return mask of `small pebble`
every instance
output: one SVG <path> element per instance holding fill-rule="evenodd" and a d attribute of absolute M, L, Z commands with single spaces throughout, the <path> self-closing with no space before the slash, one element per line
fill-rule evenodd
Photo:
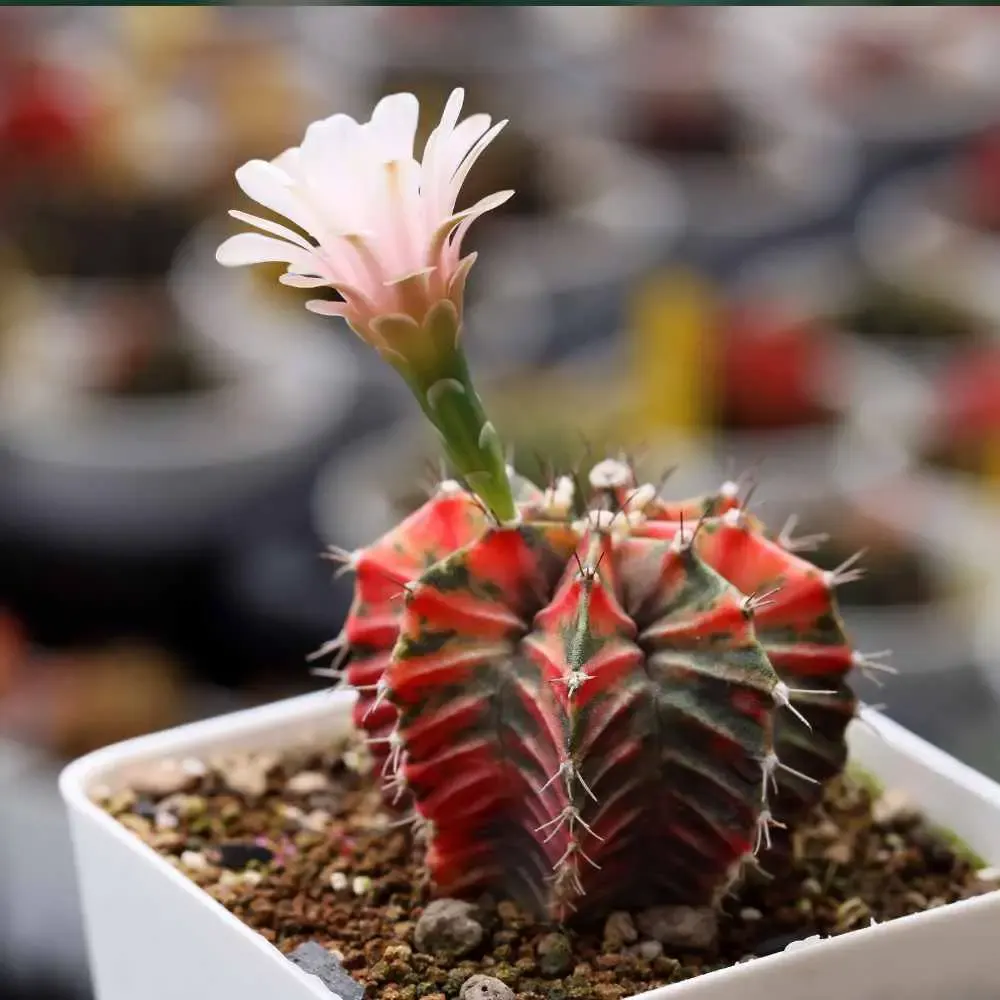
<path fill-rule="evenodd" d="M 345 890 L 350 882 L 347 877 L 342 871 L 335 871 L 330 878 L 330 885 L 333 890 L 339 892 Z"/>
<path fill-rule="evenodd" d="M 301 945 L 288 955 L 289 960 L 307 973 L 317 977 L 334 994 L 345 1000 L 363 1000 L 366 989 L 349 974 L 335 954 L 315 942 L 308 942 Z"/>
<path fill-rule="evenodd" d="M 136 794 L 128 789 L 126 789 L 108 797 L 105 806 L 106 810 L 113 816 L 117 816 L 132 808 L 136 800 Z"/>
<path fill-rule="evenodd" d="M 366 752 L 360 751 L 352 748 L 345 751 L 342 758 L 345 766 L 349 770 L 360 775 L 368 774 L 372 770 L 373 762 L 370 754 Z"/>
<path fill-rule="evenodd" d="M 180 824 L 179 818 L 171 812 L 167 811 L 156 812 L 154 823 L 156 829 L 163 831 L 168 831 L 175 830 Z"/>
<path fill-rule="evenodd" d="M 739 915 L 744 922 L 755 922 L 762 919 L 763 915 L 761 911 L 752 907 L 746 907 L 741 909 Z"/>
<path fill-rule="evenodd" d="M 873 822 L 881 826 L 888 826 L 914 822 L 919 818 L 919 810 L 909 795 L 897 789 L 890 789 L 885 792 L 873 803 L 871 811 Z"/>
<path fill-rule="evenodd" d="M 91 801 L 99 805 L 104 805 L 111 799 L 112 792 L 109 786 L 104 784 L 100 784 L 92 788 L 90 792 Z"/>
<path fill-rule="evenodd" d="M 401 942 L 388 945 L 385 949 L 382 956 L 383 960 L 387 962 L 401 961 L 409 958 L 412 954 L 412 949 L 406 944 Z"/>
<path fill-rule="evenodd" d="M 255 887 L 264 879 L 262 873 L 251 870 L 239 872 L 229 870 L 225 870 L 221 872 L 218 882 L 219 885 L 232 888 L 238 888 L 246 886 Z"/>
<path fill-rule="evenodd" d="M 483 928 L 475 918 L 475 907 L 468 902 L 446 898 L 432 901 L 424 910 L 417 922 L 414 933 L 415 944 L 418 950 L 427 953 L 459 956 L 473 950 L 482 942 Z"/>
<path fill-rule="evenodd" d="M 200 759 L 188 757 L 182 760 L 181 765 L 182 769 L 189 775 L 199 779 L 208 774 L 209 770 L 208 766 Z"/>
<path fill-rule="evenodd" d="M 132 789 L 141 795 L 148 795 L 158 798 L 193 789 L 199 782 L 201 775 L 191 772 L 184 762 L 170 759 L 163 759 L 145 766 L 132 780 Z"/>
<path fill-rule="evenodd" d="M 699 950 L 710 948 L 716 940 L 718 929 L 718 914 L 712 907 L 658 906 L 641 911 L 637 916 L 636 923 L 643 934 L 669 947 Z"/>
<path fill-rule="evenodd" d="M 544 935 L 539 941 L 536 948 L 538 964 L 544 975 L 555 976 L 560 975 L 569 969 L 573 961 L 571 941 L 563 934 L 555 932 Z"/>
<path fill-rule="evenodd" d="M 650 939 L 651 940 L 644 940 L 629 948 L 629 953 L 647 961 L 651 961 L 659 957 L 663 954 L 663 945 L 658 941 Z"/>
<path fill-rule="evenodd" d="M 490 976 L 482 975 L 474 975 L 464 982 L 460 991 L 460 1000 L 515 1000 L 515 992 L 500 980 Z"/>
<path fill-rule="evenodd" d="M 145 798 L 141 798 L 134 803 L 133 808 L 133 812 L 144 819 L 151 822 L 156 819 L 157 806 L 151 799 Z"/>
<path fill-rule="evenodd" d="M 804 896 L 810 898 L 815 898 L 821 896 L 823 891 L 819 881 L 813 877 L 809 877 L 804 880 L 801 885 L 801 890 Z"/>
<path fill-rule="evenodd" d="M 274 858 L 274 852 L 266 846 L 252 842 L 228 842 L 220 845 L 214 849 L 211 855 L 213 862 L 228 870 L 242 870 L 251 862 L 257 862 L 263 864 L 269 863 Z"/>
<path fill-rule="evenodd" d="M 833 863 L 844 866 L 849 865 L 853 859 L 853 848 L 851 844 L 845 841 L 839 841 L 830 845 L 823 853 L 824 858 Z"/>
<path fill-rule="evenodd" d="M 198 871 L 208 869 L 210 865 L 209 861 L 203 853 L 196 851 L 184 851 L 180 857 L 180 861 L 183 866 L 193 871 Z"/>
<path fill-rule="evenodd" d="M 357 876 L 352 880 L 351 887 L 352 891 L 355 896 L 363 896 L 370 889 L 372 882 L 371 878 L 366 875 Z"/>
<path fill-rule="evenodd" d="M 302 817 L 301 822 L 302 828 L 308 831 L 319 833 L 326 829 L 329 825 L 331 821 L 331 817 L 330 813 L 322 809 L 316 809 Z"/>
<path fill-rule="evenodd" d="M 144 839 L 151 833 L 151 825 L 149 821 L 138 815 L 132 814 L 127 814 L 118 818 L 120 823 L 127 829 Z"/>
<path fill-rule="evenodd" d="M 277 765 L 279 761 L 275 755 L 261 754 L 224 760 L 217 763 L 216 767 L 220 775 L 231 790 L 248 798 L 255 799 L 263 796 L 267 789 L 268 776 Z"/>
<path fill-rule="evenodd" d="M 202 796 L 181 793 L 177 793 L 162 800 L 157 807 L 160 812 L 169 812 L 182 819 L 191 819 L 203 815 L 207 812 L 207 800 Z"/>
<path fill-rule="evenodd" d="M 631 914 L 625 911 L 615 911 L 608 916 L 604 924 L 603 939 L 605 947 L 611 950 L 620 950 L 622 945 L 634 943 L 638 938 L 638 932 Z"/>
<path fill-rule="evenodd" d="M 295 794 L 308 795 L 329 789 L 329 780 L 325 774 L 315 771 L 304 771 L 295 775 L 288 781 L 286 786 L 289 791 Z"/>
<path fill-rule="evenodd" d="M 858 897 L 852 897 L 841 904 L 836 911 L 836 921 L 835 930 L 841 932 L 853 928 L 870 917 L 870 912 L 866 903 Z"/>

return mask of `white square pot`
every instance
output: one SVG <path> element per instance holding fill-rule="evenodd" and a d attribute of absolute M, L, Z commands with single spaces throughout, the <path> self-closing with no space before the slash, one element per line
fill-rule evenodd
<path fill-rule="evenodd" d="M 327 742 L 348 730 L 352 694 L 322 692 L 136 739 L 92 753 L 67 767 L 59 782 L 70 816 L 97 1000 L 332 1000 L 333 995 L 104 812 L 87 797 L 98 785 L 121 788 L 140 765 L 155 759 L 212 756 L 241 749 L 275 749 Z M 1000 891 L 817 942 L 643 994 L 647 1000 L 845 1000 L 940 1000 L 944 997 L 981 1000 L 1000 997 L 1000 895 Z M 886 786 L 907 792 L 934 822 L 951 831 L 991 864 L 1000 864 L 1000 786 L 874 712 L 865 713 L 871 727 L 855 724 L 849 733 L 853 760 Z"/>

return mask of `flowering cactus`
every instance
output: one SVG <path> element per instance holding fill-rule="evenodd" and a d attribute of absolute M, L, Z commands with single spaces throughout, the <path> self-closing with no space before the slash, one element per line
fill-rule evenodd
<path fill-rule="evenodd" d="M 245 190 L 315 234 L 316 247 L 284 230 L 286 244 L 260 236 L 236 236 L 219 251 L 223 263 L 285 259 L 293 278 L 332 284 L 345 298 L 335 309 L 400 371 L 438 432 L 456 471 L 422 506 L 367 549 L 332 554 L 357 575 L 354 601 L 342 634 L 324 649 L 357 692 L 355 722 L 367 735 L 392 799 L 410 807 L 427 845 L 427 866 L 439 892 L 503 891 L 560 920 L 575 912 L 667 901 L 714 903 L 771 842 L 771 828 L 811 807 L 847 758 L 843 734 L 858 705 L 846 681 L 853 667 L 877 669 L 880 664 L 851 650 L 832 595 L 838 585 L 858 575 L 851 563 L 824 573 L 796 554 L 809 541 L 769 535 L 727 482 L 715 495 L 669 503 L 624 460 L 608 459 L 590 468 L 586 483 L 563 475 L 542 489 L 513 473 L 471 384 L 460 344 L 462 267 L 456 246 L 473 215 L 452 212 L 464 167 L 495 133 L 484 118 L 455 126 L 461 98 L 454 95 L 420 165 L 409 159 L 416 113 L 414 101 L 399 94 L 382 102 L 367 126 L 339 117 L 310 128 L 302 149 L 240 173 Z"/>
<path fill-rule="evenodd" d="M 413 94 L 394 94 L 378 102 L 370 122 L 361 124 L 343 113 L 310 125 L 301 146 L 287 150 L 272 161 L 253 160 L 236 170 L 237 183 L 250 198 L 284 217 L 314 240 L 270 220 L 235 210 L 229 214 L 273 236 L 245 232 L 227 239 L 217 251 L 217 260 L 228 267 L 272 261 L 289 264 L 280 281 L 295 288 L 333 287 L 344 301 L 310 300 L 305 307 L 322 315 L 339 316 L 405 378 L 428 419 L 438 429 L 448 455 L 462 475 L 503 520 L 515 517 L 497 432 L 486 417 L 470 379 L 460 341 L 464 287 L 477 254 L 461 255 L 462 240 L 475 219 L 507 202 L 513 191 L 496 192 L 461 212 L 454 209 L 463 182 L 477 159 L 504 126 L 479 113 L 457 123 L 465 95 L 457 89 L 448 100 L 440 123 L 430 134 L 421 163 L 412 156 L 419 109 Z"/>

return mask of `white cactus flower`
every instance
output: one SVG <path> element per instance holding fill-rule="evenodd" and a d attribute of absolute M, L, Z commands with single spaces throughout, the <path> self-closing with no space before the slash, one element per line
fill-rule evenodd
<path fill-rule="evenodd" d="M 393 361 L 415 363 L 437 337 L 456 338 L 460 329 L 464 284 L 476 254 L 461 255 L 462 240 L 474 220 L 508 200 L 513 191 L 499 191 L 458 212 L 455 208 L 462 184 L 477 159 L 506 124 L 479 113 L 458 122 L 465 92 L 457 88 L 449 97 L 441 119 L 427 141 L 421 161 L 413 153 L 420 104 L 412 93 L 398 93 L 379 100 L 369 122 L 360 123 L 342 113 L 309 125 L 301 145 L 287 150 L 271 162 L 254 159 L 236 170 L 236 181 L 248 196 L 297 228 L 238 211 L 229 214 L 261 231 L 231 236 L 217 250 L 217 260 L 226 267 L 282 261 L 289 267 L 281 282 L 297 288 L 332 287 L 344 301 L 312 300 L 305 306 L 315 313 L 344 317 L 356 333 Z"/>

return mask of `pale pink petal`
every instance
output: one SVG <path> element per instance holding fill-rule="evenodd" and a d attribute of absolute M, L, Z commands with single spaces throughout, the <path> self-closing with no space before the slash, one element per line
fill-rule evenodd
<path fill-rule="evenodd" d="M 476 114 L 461 123 L 447 136 L 442 138 L 441 146 L 433 166 L 424 166 L 424 185 L 428 195 L 426 205 L 429 223 L 450 212 L 454 206 L 454 199 L 449 200 L 451 180 L 459 166 L 470 150 L 489 128 L 491 120 L 487 114 Z"/>
<path fill-rule="evenodd" d="M 398 93 L 384 98 L 378 102 L 372 114 L 369 128 L 375 139 L 378 153 L 383 161 L 412 159 L 414 141 L 419 115 L 419 103 L 413 93 Z"/>
<path fill-rule="evenodd" d="M 445 206 L 449 212 L 453 209 L 460 189 L 469 172 L 481 154 L 507 124 L 507 120 L 503 120 L 495 125 L 476 143 L 466 156 L 450 181 L 449 196 Z"/>
<path fill-rule="evenodd" d="M 321 277 L 291 273 L 287 273 L 279 276 L 279 282 L 290 287 L 304 289 L 308 289 L 326 286 L 330 286 L 330 281 L 325 278 Z"/>
<path fill-rule="evenodd" d="M 272 159 L 271 164 L 286 173 L 294 180 L 299 179 L 300 161 L 300 157 L 301 153 L 300 148 L 296 146 L 285 150 Z"/>
<path fill-rule="evenodd" d="M 229 210 L 230 216 L 262 230 L 271 233 L 310 251 L 315 248 L 299 234 L 288 228 L 272 221 L 237 210 Z"/>
<path fill-rule="evenodd" d="M 350 309 L 347 303 L 322 300 L 310 300 L 305 303 L 305 308 L 311 312 L 319 315 L 341 317 L 346 316 Z"/>
<path fill-rule="evenodd" d="M 233 236 L 222 243 L 216 252 L 216 260 L 224 266 L 232 267 L 258 263 L 281 262 L 291 264 L 301 271 L 309 271 L 313 266 L 313 255 L 286 241 L 257 234 L 244 233 Z"/>
<path fill-rule="evenodd" d="M 312 218 L 297 197 L 291 186 L 291 178 L 279 168 L 263 160 L 252 160 L 236 170 L 235 175 L 237 183 L 248 197 L 274 212 L 287 218 L 306 231 L 311 231 Z"/>
<path fill-rule="evenodd" d="M 461 241 L 473 221 L 484 214 L 501 206 L 509 200 L 515 192 L 511 189 L 489 195 L 467 208 L 448 217 L 437 229 L 433 235 L 429 250 L 429 259 L 433 261 L 439 260 L 443 248 L 449 243 L 460 246 Z"/>
<path fill-rule="evenodd" d="M 431 274 L 437 269 L 432 266 L 428 266 L 419 269 L 407 274 L 394 278 L 388 280 L 384 283 L 386 287 L 391 287 L 411 280 L 416 277 Z"/>
<path fill-rule="evenodd" d="M 414 271 L 425 263 L 425 228 L 421 217 L 420 184 L 420 166 L 412 159 L 408 161 L 392 161 L 383 167 L 384 196 L 381 203 L 384 214 L 377 231 L 379 236 L 378 249 L 387 277 L 391 278 Z"/>

